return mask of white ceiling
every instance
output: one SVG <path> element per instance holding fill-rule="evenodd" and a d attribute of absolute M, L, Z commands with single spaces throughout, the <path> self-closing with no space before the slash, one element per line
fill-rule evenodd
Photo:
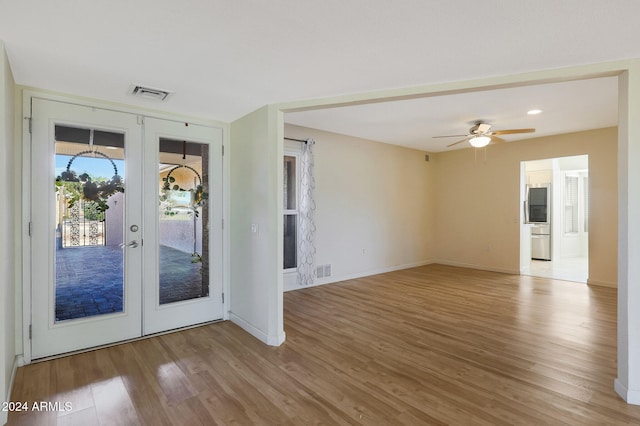
<path fill-rule="evenodd" d="M 479 120 L 492 124 L 491 131 L 524 128 L 536 128 L 536 133 L 515 134 L 499 136 L 508 141 L 608 127 L 617 126 L 617 77 L 604 78 L 486 91 L 474 92 L 443 96 L 291 113 L 286 114 L 285 120 L 290 123 L 392 144 L 396 144 L 431 152 L 436 152 L 452 149 L 469 148 L 469 143 L 462 143 L 450 148 L 446 147 L 464 138 L 473 124 Z M 528 110 L 539 109 L 543 111 L 540 115 L 527 115 Z M 458 135 L 458 137 L 433 139 L 442 135 Z"/>
<path fill-rule="evenodd" d="M 635 0 L 540 0 L 536 1 L 472 0 L 429 1 L 335 0 L 234 0 L 90 0 L 0 0 L 0 38 L 5 44 L 17 84 L 229 122 L 267 104 L 377 90 L 456 81 L 640 57 L 639 1 Z M 464 134 L 474 119 L 487 119 L 498 129 L 535 126 L 539 135 L 616 125 L 615 82 L 609 79 L 559 84 L 552 87 L 526 87 L 410 101 L 286 115 L 291 122 L 438 152 L 448 140 L 430 140 L 436 134 Z M 173 91 L 164 103 L 131 97 L 128 93 L 134 83 Z M 525 116 L 526 109 L 535 106 L 545 111 L 537 117 Z"/>

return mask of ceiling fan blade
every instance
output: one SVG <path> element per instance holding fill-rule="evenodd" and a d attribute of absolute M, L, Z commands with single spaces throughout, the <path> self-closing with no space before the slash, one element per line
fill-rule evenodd
<path fill-rule="evenodd" d="M 465 137 L 469 135 L 444 135 L 442 136 L 434 136 L 431 138 L 440 138 L 457 137 Z"/>
<path fill-rule="evenodd" d="M 535 128 L 529 128 L 525 129 L 519 129 L 501 130 L 490 132 L 494 135 L 512 134 L 525 133 L 531 133 L 535 132 Z"/>
<path fill-rule="evenodd" d="M 493 143 L 504 143 L 507 141 L 503 139 L 492 135 L 490 136 L 492 144 Z"/>
<path fill-rule="evenodd" d="M 463 139 L 449 145 L 447 145 L 447 147 L 451 147 L 458 144 L 465 142 L 466 142 L 471 138 L 467 137 Z"/>

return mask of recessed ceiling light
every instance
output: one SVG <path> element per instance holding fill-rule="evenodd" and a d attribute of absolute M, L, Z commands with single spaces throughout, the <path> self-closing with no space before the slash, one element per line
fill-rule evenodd
<path fill-rule="evenodd" d="M 532 109 L 527 112 L 528 115 L 536 115 L 542 113 L 542 110 L 538 109 Z"/>

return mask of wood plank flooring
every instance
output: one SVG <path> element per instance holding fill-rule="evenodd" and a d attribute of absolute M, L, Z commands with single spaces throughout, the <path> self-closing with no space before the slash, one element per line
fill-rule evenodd
<path fill-rule="evenodd" d="M 12 402 L 70 402 L 73 410 L 10 412 L 10 425 L 229 425 L 387 424 L 432 425 L 453 424 L 496 425 L 519 424 L 617 425 L 640 424 L 640 407 L 625 404 L 612 390 L 616 372 L 616 291 L 568 282 L 433 265 L 285 293 L 285 329 L 288 339 L 280 348 L 268 347 L 229 322 L 215 324 L 22 367 L 18 370 Z"/>

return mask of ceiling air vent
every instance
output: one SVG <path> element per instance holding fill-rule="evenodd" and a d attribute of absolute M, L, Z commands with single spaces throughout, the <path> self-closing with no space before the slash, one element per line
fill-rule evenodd
<path fill-rule="evenodd" d="M 163 101 L 169 96 L 171 92 L 164 90 L 152 88 L 141 86 L 134 86 L 131 93 L 132 95 L 148 99 Z"/>

